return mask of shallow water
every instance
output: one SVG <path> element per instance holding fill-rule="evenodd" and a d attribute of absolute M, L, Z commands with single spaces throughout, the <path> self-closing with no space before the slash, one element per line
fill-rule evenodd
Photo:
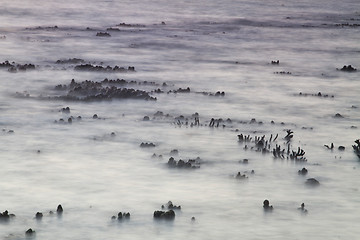
<path fill-rule="evenodd" d="M 7 210 L 17 216 L 13 220 L 0 222 L 0 239 L 24 239 L 26 229 L 36 230 L 36 239 L 49 239 L 60 236 L 64 239 L 108 239 L 120 237 L 127 239 L 182 239 L 186 238 L 201 239 L 262 239 L 355 239 L 360 232 L 354 223 L 359 221 L 359 160 L 351 148 L 355 140 L 360 138 L 359 72 L 345 72 L 337 70 L 348 64 L 360 68 L 360 11 L 358 1 L 276 1 L 270 4 L 264 1 L 179 1 L 175 3 L 166 1 L 109 1 L 2 1 L 0 11 L 0 62 L 7 60 L 20 64 L 33 63 L 36 69 L 12 73 L 0 67 L 0 162 L 0 212 Z M 157 101 L 134 99 L 114 99 L 110 101 L 69 101 L 48 99 L 63 94 L 53 89 L 58 85 L 88 80 L 101 81 L 106 78 L 140 82 L 147 81 L 157 84 L 128 86 L 147 91 L 161 88 L 165 93 L 150 93 Z M 276 144 L 286 149 L 284 137 L 288 128 L 294 132 L 290 145 L 295 151 L 299 147 L 305 151 L 306 162 L 274 158 L 272 153 L 263 154 L 252 149 L 254 143 L 239 143 L 237 135 L 267 136 L 279 134 Z M 77 57 L 95 65 L 135 67 L 136 72 L 104 72 L 74 71 L 75 64 L 56 64 L 56 60 L 64 60 Z M 155 221 L 152 213 L 170 200 L 182 207 L 173 221 Z M 200 169 L 171 169 L 167 164 L 172 149 L 178 150 L 175 161 L 201 158 Z M 131 213 L 131 220 L 119 222 L 111 220 L 119 211 Z M 62 217 L 48 215 L 49 210 L 55 211 L 59 203 L 65 208 Z M 211 118 L 232 119 L 215 127 L 209 127 Z M 304 185 L 307 178 L 315 178 L 321 183 L 317 188 Z M 274 206 L 273 212 L 264 212 L 262 205 L 265 198 Z M 121 31 L 108 31 L 112 37 L 96 37 L 97 32 L 105 32 L 110 26 Z M 199 114 L 200 126 L 190 127 L 195 112 Z M 239 171 L 249 177 L 243 181 L 233 178 Z M 177 116 L 188 118 L 189 124 L 177 124 Z M 75 117 L 72 123 L 54 123 L 62 117 L 66 121 L 71 116 Z M 141 142 L 154 143 L 155 148 L 140 148 Z M 303 201 L 308 211 L 306 215 L 297 209 Z M 37 211 L 45 213 L 41 222 L 34 219 Z M 190 93 L 166 92 L 190 87 Z M 204 93 L 213 93 L 225 91 L 225 96 L 210 96 Z M 304 167 L 309 171 L 305 177 L 296 173 Z M 336 146 L 332 151 L 323 146 L 332 143 Z M 153 115 L 159 110 L 170 117 Z M 64 107 L 70 107 L 70 113 L 60 112 Z M 123 22 L 132 26 L 115 26 Z M 18 97 L 26 91 L 29 97 Z M 345 151 L 337 150 L 340 145 L 345 147 Z M 344 118 L 334 118 L 338 112 Z M 144 116 L 149 116 L 150 121 L 143 121 Z M 280 65 L 270 64 L 279 59 Z M 248 158 L 249 164 L 239 163 Z M 249 123 L 255 117 L 256 123 Z"/>

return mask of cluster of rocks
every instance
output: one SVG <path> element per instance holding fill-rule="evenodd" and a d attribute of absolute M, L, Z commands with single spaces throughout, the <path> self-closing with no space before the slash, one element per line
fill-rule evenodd
<path fill-rule="evenodd" d="M 120 31 L 120 29 L 118 28 L 110 27 L 105 30 L 109 31 Z"/>
<path fill-rule="evenodd" d="M 117 219 L 119 221 L 125 220 L 129 220 L 130 218 L 130 214 L 129 212 L 125 213 L 119 212 L 117 216 L 116 218 L 116 216 L 112 216 L 111 219 L 113 220 Z"/>
<path fill-rule="evenodd" d="M 274 74 L 287 75 L 291 75 L 292 73 L 291 72 L 281 71 L 276 71 L 278 72 L 274 72 Z"/>
<path fill-rule="evenodd" d="M 279 60 L 274 61 L 276 60 L 272 60 L 271 63 L 273 65 L 279 65 L 280 61 L 279 63 Z"/>
<path fill-rule="evenodd" d="M 130 66 L 128 68 L 122 67 L 117 66 L 113 67 L 110 66 L 104 67 L 100 65 L 85 64 L 81 64 L 74 67 L 74 70 L 80 71 L 84 71 L 103 72 L 134 72 L 136 67 Z"/>
<path fill-rule="evenodd" d="M 130 24 L 124 23 L 120 23 L 115 26 L 124 27 L 147 27 L 145 25 L 139 24 Z"/>
<path fill-rule="evenodd" d="M 264 211 L 272 211 L 274 209 L 272 205 L 271 206 L 269 200 L 265 199 L 263 202 L 263 207 Z M 308 213 L 308 211 L 309 210 L 305 209 L 305 205 L 303 202 L 298 209 L 299 210 L 303 213 Z"/>
<path fill-rule="evenodd" d="M 111 35 L 107 32 L 97 32 L 96 35 L 98 37 L 111 37 Z"/>
<path fill-rule="evenodd" d="M 155 82 L 150 81 L 144 81 L 138 82 L 134 80 L 130 81 L 127 81 L 123 79 L 119 79 L 113 80 L 105 78 L 103 81 L 100 82 L 103 84 L 105 84 L 113 86 L 120 85 L 141 85 L 156 86 L 159 85 Z M 163 83 L 163 85 L 165 84 L 167 83 Z"/>
<path fill-rule="evenodd" d="M 56 30 L 60 28 L 56 25 L 55 26 L 51 26 L 43 27 L 40 26 L 32 28 L 25 28 L 25 30 Z"/>
<path fill-rule="evenodd" d="M 169 93 L 190 93 L 191 92 L 190 87 L 186 87 L 188 88 L 179 88 L 176 90 L 171 90 L 167 92 Z"/>
<path fill-rule="evenodd" d="M 345 65 L 340 69 L 337 70 L 348 72 L 354 72 L 358 70 L 350 65 L 347 66 Z"/>
<path fill-rule="evenodd" d="M 244 174 L 242 175 L 240 171 L 235 175 L 235 178 L 241 180 L 248 179 L 248 177 Z"/>
<path fill-rule="evenodd" d="M 150 96 L 148 92 L 142 90 L 138 90 L 131 88 L 118 88 L 114 86 L 103 86 L 102 82 L 96 82 L 87 80 L 82 82 L 77 82 L 72 78 L 70 85 L 56 85 L 55 90 L 68 92 L 64 95 L 52 97 L 48 97 L 51 99 L 55 99 L 77 101 L 98 101 L 102 100 L 123 99 L 134 99 L 153 100 L 157 99 L 154 97 Z"/>
<path fill-rule="evenodd" d="M 13 214 L 9 214 L 7 210 L 2 213 L 0 213 L 0 221 L 3 220 L 7 220 L 16 216 Z M 36 232 L 33 229 L 29 228 L 29 229 L 25 231 L 25 235 L 29 237 L 32 236 L 34 236 Z M 61 205 L 62 204 L 59 204 L 56 211 L 59 217 L 60 216 L 63 214 L 63 209 Z M 35 219 L 37 220 L 41 220 L 43 216 L 43 213 L 39 212 L 38 211 L 35 215 Z M 50 211 L 49 214 L 52 215 L 55 213 L 52 211 Z"/>
<path fill-rule="evenodd" d="M 35 69 L 35 65 L 30 63 L 28 64 L 17 64 L 14 62 L 10 62 L 6 60 L 5 62 L 0 63 L 0 68 L 7 68 L 8 71 L 12 73 L 17 73 L 15 72 L 22 71 L 33 70 Z"/>
<path fill-rule="evenodd" d="M 179 204 L 178 206 L 173 204 L 172 201 L 168 201 L 168 203 L 164 205 L 161 206 L 162 211 L 163 210 L 165 209 L 172 210 L 181 210 L 181 206 Z"/>
<path fill-rule="evenodd" d="M 323 94 L 320 92 L 319 92 L 315 94 L 307 93 L 303 93 L 301 92 L 297 95 L 301 96 L 305 96 L 305 97 L 309 96 L 320 97 L 327 98 L 329 97 L 334 98 L 334 95 L 324 94 Z"/>
<path fill-rule="evenodd" d="M 155 144 L 151 142 L 150 143 L 144 142 L 146 143 L 142 142 L 140 145 L 141 148 L 152 148 L 157 146 Z"/>
<path fill-rule="evenodd" d="M 229 118 L 225 120 L 224 120 L 221 118 L 217 119 L 213 118 L 212 117 L 209 123 L 209 127 L 218 127 L 220 126 L 224 128 L 225 126 L 226 128 L 226 125 L 222 123 L 232 123 L 232 120 Z"/>
<path fill-rule="evenodd" d="M 208 92 L 204 92 L 204 91 L 202 92 L 197 92 L 197 93 L 207 96 L 214 96 L 216 97 L 221 96 L 221 97 L 225 96 L 225 92 L 223 91 L 218 91 L 214 93 Z"/>
<path fill-rule="evenodd" d="M 3 220 L 7 221 L 8 220 L 13 217 L 15 217 L 15 214 L 9 214 L 8 210 L 6 210 L 2 213 L 0 213 L 0 221 Z"/>
<path fill-rule="evenodd" d="M 61 60 L 61 59 L 56 61 L 55 63 L 58 64 L 75 64 L 84 63 L 85 61 L 85 60 L 77 58 L 68 58 L 70 59 L 65 59 Z"/>
<path fill-rule="evenodd" d="M 171 168 L 176 168 L 193 169 L 200 168 L 201 161 L 200 157 L 198 157 L 195 159 L 188 159 L 187 161 L 181 160 L 181 159 L 177 161 L 172 157 L 170 157 L 167 164 Z"/>
<path fill-rule="evenodd" d="M 335 24 L 335 26 L 342 27 L 354 27 L 352 28 L 360 27 L 360 24 L 356 24 L 355 22 L 355 24 L 347 23 L 343 23 L 339 24 Z"/>
<path fill-rule="evenodd" d="M 68 123 L 66 124 L 72 124 L 74 120 L 80 121 L 81 119 L 82 121 L 82 117 L 80 116 L 76 117 L 76 118 L 72 116 L 71 116 L 66 120 L 62 118 L 58 119 L 60 120 L 55 120 L 54 123 L 64 124 Z"/>
<path fill-rule="evenodd" d="M 70 112 L 70 107 L 65 107 L 66 108 L 62 108 L 60 111 L 63 113 L 69 114 Z"/>
<path fill-rule="evenodd" d="M 153 215 L 154 219 L 159 219 L 170 220 L 174 220 L 175 218 L 175 214 L 174 210 L 163 211 L 157 210 L 155 211 L 154 211 Z"/>

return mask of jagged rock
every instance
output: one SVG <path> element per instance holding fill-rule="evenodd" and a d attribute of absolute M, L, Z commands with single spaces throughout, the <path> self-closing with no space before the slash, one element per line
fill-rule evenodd
<path fill-rule="evenodd" d="M 111 37 L 111 35 L 109 33 L 105 32 L 98 32 L 96 35 L 96 36 L 101 37 Z"/>
<path fill-rule="evenodd" d="M 82 59 L 77 58 L 74 58 L 70 59 L 62 60 L 58 60 L 57 59 L 56 64 L 77 64 L 86 62 Z"/>
<path fill-rule="evenodd" d="M 153 217 L 156 219 L 173 220 L 175 217 L 175 212 L 173 210 L 170 210 L 166 211 L 154 211 Z"/>
<path fill-rule="evenodd" d="M 340 70 L 341 71 L 350 72 L 354 72 L 358 70 L 356 69 L 350 65 L 346 66 L 345 64 Z"/>

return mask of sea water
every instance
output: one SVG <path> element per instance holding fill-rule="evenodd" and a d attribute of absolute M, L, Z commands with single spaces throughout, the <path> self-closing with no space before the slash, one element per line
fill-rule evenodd
<path fill-rule="evenodd" d="M 359 72 L 338 71 L 346 64 L 360 69 L 360 5 L 357 0 L 335 1 L 331 0 L 311 1 L 145 1 L 0 1 L 0 63 L 7 60 L 19 64 L 35 64 L 35 70 L 9 72 L 7 68 L 0 68 L 0 162 L 0 210 L 15 214 L 15 218 L 0 222 L 0 239 L 26 239 L 25 231 L 30 228 L 36 231 L 35 239 L 171 239 L 356 239 L 360 233 L 356 225 L 359 221 L 359 159 L 351 149 L 355 140 L 360 138 L 360 93 Z M 150 93 L 157 101 L 134 99 L 114 99 L 110 101 L 75 101 L 53 100 L 60 93 L 54 90 L 56 85 L 88 80 L 98 82 L 106 78 L 153 82 L 165 93 Z M 56 60 L 63 60 L 77 58 L 93 65 L 135 67 L 135 72 L 104 72 L 74 71 L 75 64 L 56 64 Z M 271 152 L 277 143 L 286 148 L 287 129 L 294 132 L 289 144 L 293 150 L 304 149 L 307 161 L 275 158 Z M 155 221 L 152 213 L 170 200 L 181 207 L 172 221 Z M 167 163 L 173 149 L 178 150 L 175 161 L 201 158 L 200 169 L 169 168 Z M 266 154 L 256 151 L 254 137 L 277 135 L 278 139 Z M 129 221 L 110 220 L 120 211 L 132 214 Z M 321 184 L 316 187 L 305 186 L 306 178 L 316 178 Z M 275 210 L 265 213 L 262 204 L 267 198 Z M 48 214 L 60 204 L 65 212 L 60 216 Z M 251 135 L 252 142 L 238 142 L 238 134 Z M 217 127 L 209 127 L 212 118 L 225 120 Z M 139 90 L 152 91 L 155 85 L 136 85 Z M 199 115 L 200 126 L 191 126 L 195 112 Z M 112 37 L 97 37 L 97 32 L 108 32 Z M 242 180 L 234 178 L 239 171 L 248 177 Z M 303 201 L 308 212 L 304 213 L 297 209 Z M 153 143 L 155 147 L 141 148 L 140 143 Z M 304 167 L 309 171 L 305 177 L 297 173 Z M 35 219 L 36 211 L 45 215 L 40 221 Z M 189 88 L 189 93 L 173 93 L 179 89 Z M 71 125 L 66 122 L 69 116 L 75 116 Z M 213 96 L 217 91 L 224 92 L 225 96 Z M 60 109 L 70 107 L 70 113 L 64 113 Z M 332 143 L 336 146 L 331 150 L 326 148 Z M 338 146 L 345 146 L 345 151 L 339 151 Z M 121 31 L 106 31 L 117 27 Z M 142 121 L 146 115 L 151 121 Z M 278 59 L 280 64 L 270 64 Z"/>

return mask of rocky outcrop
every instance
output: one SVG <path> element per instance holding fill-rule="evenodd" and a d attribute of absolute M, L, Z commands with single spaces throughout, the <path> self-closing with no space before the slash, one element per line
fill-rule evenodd
<path fill-rule="evenodd" d="M 153 219 L 159 219 L 170 220 L 174 220 L 175 218 L 175 214 L 174 210 L 169 210 L 167 211 L 154 211 L 153 217 L 155 218 Z"/>
<path fill-rule="evenodd" d="M 148 92 L 141 90 L 137 90 L 133 88 L 120 88 L 107 84 L 107 82 L 96 82 L 87 80 L 82 82 L 76 82 L 73 78 L 69 85 L 56 85 L 55 90 L 66 92 L 64 93 L 66 94 L 54 97 L 49 97 L 50 99 L 54 99 L 74 101 L 96 101 L 118 99 L 134 99 L 153 100 L 157 99 L 151 96 L 150 96 Z"/>

